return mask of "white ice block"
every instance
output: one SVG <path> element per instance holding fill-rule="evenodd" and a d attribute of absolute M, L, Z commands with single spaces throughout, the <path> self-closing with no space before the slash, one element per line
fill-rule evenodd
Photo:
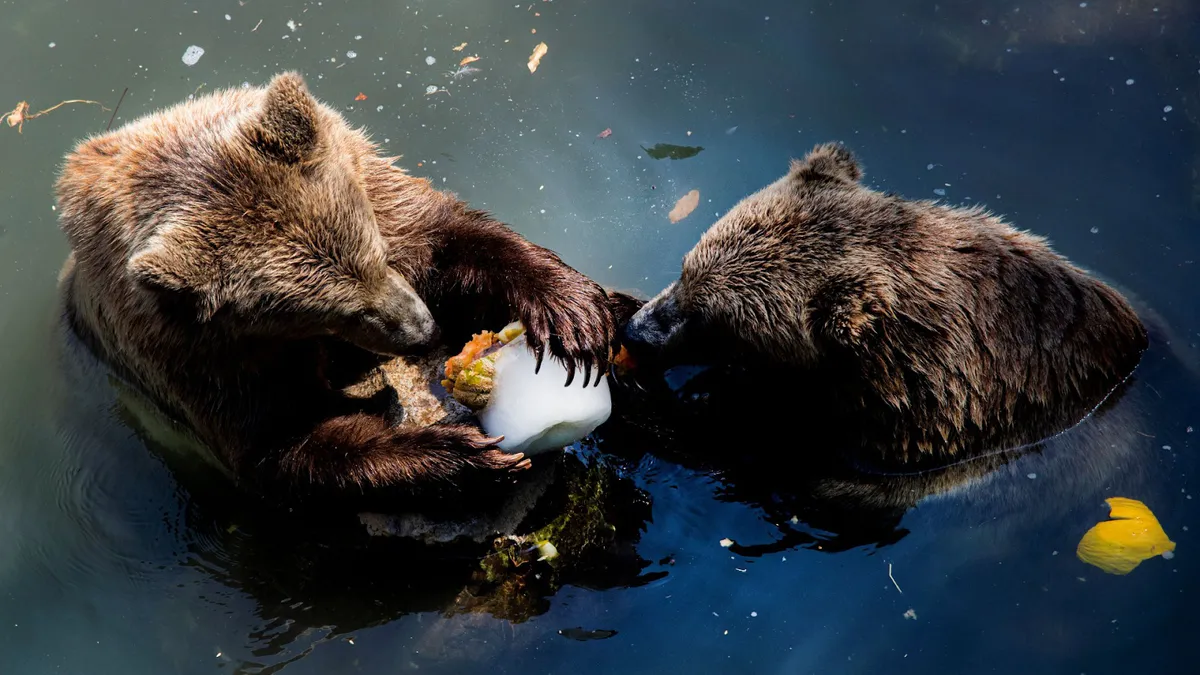
<path fill-rule="evenodd" d="M 495 374 L 488 404 L 478 414 L 483 429 L 491 436 L 505 436 L 499 447 L 508 452 L 531 455 L 560 449 L 583 438 L 608 419 L 611 411 L 611 396 L 605 374 L 594 371 L 587 387 L 583 387 L 583 372 L 578 370 L 570 387 L 564 387 L 568 373 L 561 363 L 547 355 L 539 372 L 535 375 L 536 358 L 522 334 L 498 351 L 495 357 Z M 599 386 L 594 385 L 595 376 L 601 377 Z"/>

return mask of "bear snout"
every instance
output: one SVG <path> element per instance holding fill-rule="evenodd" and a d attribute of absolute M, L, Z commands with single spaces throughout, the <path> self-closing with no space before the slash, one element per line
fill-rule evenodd
<path fill-rule="evenodd" d="M 648 357 L 662 353 L 679 340 L 686 323 L 686 318 L 672 293 L 667 292 L 653 299 L 636 312 L 624 328 L 622 342 L 635 357 Z"/>
<path fill-rule="evenodd" d="M 390 277 L 386 292 L 375 304 L 374 308 L 364 313 L 355 337 L 352 341 L 373 352 L 396 356 L 414 353 L 432 344 L 438 337 L 439 329 L 428 307 L 415 291 L 400 275 L 393 273 Z"/>

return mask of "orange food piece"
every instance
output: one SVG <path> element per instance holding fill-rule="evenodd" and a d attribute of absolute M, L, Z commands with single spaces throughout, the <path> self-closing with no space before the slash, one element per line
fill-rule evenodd
<path fill-rule="evenodd" d="M 465 57 L 460 61 L 459 66 L 461 67 L 480 60 L 480 58 L 476 55 L 472 55 L 474 56 L 469 56 Z"/>
<path fill-rule="evenodd" d="M 611 362 L 614 367 L 621 371 L 631 371 L 636 367 L 636 363 L 634 359 L 627 349 L 622 345 L 616 355 L 611 358 Z"/>
<path fill-rule="evenodd" d="M 498 342 L 499 338 L 497 334 L 490 331 L 485 331 L 473 335 L 472 340 L 467 343 L 459 354 L 452 357 L 445 363 L 445 373 L 446 381 L 452 386 L 460 371 L 478 358 L 480 354 Z"/>
<path fill-rule="evenodd" d="M 367 100 L 368 96 L 361 92 L 355 97 L 354 101 L 362 101 Z"/>

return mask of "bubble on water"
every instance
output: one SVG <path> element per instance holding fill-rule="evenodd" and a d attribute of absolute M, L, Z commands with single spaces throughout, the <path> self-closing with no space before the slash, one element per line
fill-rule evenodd
<path fill-rule="evenodd" d="M 431 66 L 435 64 L 436 62 L 436 58 L 432 56 L 427 56 L 425 60 L 426 64 Z"/>
<path fill-rule="evenodd" d="M 1125 84 L 1128 86 L 1132 85 L 1136 82 L 1133 78 L 1130 78 L 1125 81 Z"/>
<path fill-rule="evenodd" d="M 188 66 L 192 66 L 196 64 L 206 51 L 198 46 L 192 45 L 186 49 L 182 57 L 183 63 Z"/>
<path fill-rule="evenodd" d="M 357 53 L 355 51 L 351 50 L 352 51 L 347 51 L 346 54 L 347 58 L 353 59 L 357 57 Z"/>
<path fill-rule="evenodd" d="M 436 85 L 430 85 L 426 87 L 425 92 L 427 95 L 431 95 L 437 93 L 439 89 Z"/>

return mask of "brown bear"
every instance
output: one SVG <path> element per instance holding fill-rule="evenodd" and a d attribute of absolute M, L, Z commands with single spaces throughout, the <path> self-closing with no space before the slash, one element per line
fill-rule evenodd
<path fill-rule="evenodd" d="M 1147 331 L 1127 300 L 1054 252 L 1044 239 L 1016 229 L 981 208 L 963 208 L 880 193 L 863 185 L 860 165 L 844 146 L 826 143 L 818 146 L 779 180 L 737 204 L 704 234 L 684 259 L 680 278 L 639 310 L 624 328 L 623 342 L 642 362 L 753 363 L 759 392 L 778 384 L 769 396 L 804 399 L 849 420 L 847 444 L 864 457 L 898 462 L 937 461 L 1005 446 L 1033 442 L 1078 423 L 1133 371 L 1148 345 Z"/>
<path fill-rule="evenodd" d="M 546 249 L 532 244 L 501 223 L 395 167 L 362 133 L 310 94 L 299 74 L 277 75 L 267 87 L 224 90 L 164 110 L 80 143 L 68 157 L 57 184 L 60 220 L 72 250 L 60 277 L 66 320 L 94 353 L 212 448 L 239 481 L 262 493 L 355 495 L 367 488 L 412 488 L 528 467 L 523 456 L 503 453 L 474 424 L 395 425 L 394 391 L 366 400 L 349 397 L 331 382 L 330 355 L 403 354 L 430 344 L 437 327 L 521 320 L 532 346 L 573 368 L 605 364 L 616 331 L 605 291 Z"/>

